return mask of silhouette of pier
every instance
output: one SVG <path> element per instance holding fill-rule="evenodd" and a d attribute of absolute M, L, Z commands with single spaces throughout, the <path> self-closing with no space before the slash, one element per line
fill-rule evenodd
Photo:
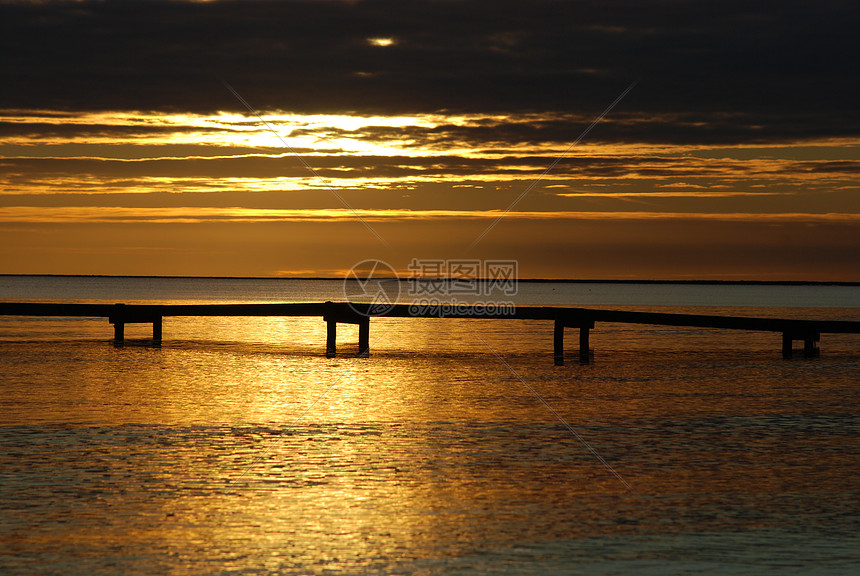
<path fill-rule="evenodd" d="M 387 306 L 383 309 L 367 304 L 325 302 L 318 303 L 208 304 L 104 304 L 54 303 L 0 303 L 0 316 L 63 317 L 107 318 L 114 327 L 114 343 L 121 346 L 125 340 L 124 325 L 132 323 L 148 323 L 153 325 L 153 343 L 160 344 L 163 337 L 163 317 L 285 317 L 298 316 L 321 317 L 327 324 L 326 355 L 333 358 L 337 353 L 337 323 L 357 324 L 359 328 L 358 355 L 367 356 L 370 351 L 370 321 L 374 318 L 457 318 L 554 321 L 553 353 L 555 365 L 564 365 L 564 336 L 566 327 L 579 329 L 579 362 L 588 364 L 590 357 L 589 336 L 596 323 L 620 323 L 782 333 L 782 357 L 792 358 L 794 341 L 802 341 L 804 357 L 816 357 L 819 353 L 819 342 L 822 333 L 847 333 L 860 334 L 860 321 L 813 320 L 644 312 L 564 307 L 518 306 L 514 309 L 500 309 L 496 312 L 466 305 L 459 305 L 446 308 L 423 308 L 404 304 Z"/>

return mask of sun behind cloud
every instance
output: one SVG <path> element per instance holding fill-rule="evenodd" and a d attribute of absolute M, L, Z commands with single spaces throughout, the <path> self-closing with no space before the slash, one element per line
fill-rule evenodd
<path fill-rule="evenodd" d="M 389 37 L 372 37 L 367 39 L 368 44 L 374 46 L 383 47 L 387 47 L 392 46 L 396 44 L 396 39 Z"/>

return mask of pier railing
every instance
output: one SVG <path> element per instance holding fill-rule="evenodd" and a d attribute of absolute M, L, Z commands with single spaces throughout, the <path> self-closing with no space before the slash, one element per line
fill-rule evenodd
<path fill-rule="evenodd" d="M 424 308 L 403 304 L 385 306 L 381 309 L 372 305 L 342 302 L 234 304 L 115 304 L 29 303 L 0 303 L 0 316 L 63 317 L 105 317 L 114 327 L 114 344 L 123 345 L 125 323 L 152 323 L 154 343 L 162 342 L 164 317 L 197 317 L 311 316 L 322 317 L 327 324 L 326 355 L 333 356 L 337 354 L 336 335 L 338 323 L 358 324 L 359 328 L 358 355 L 369 355 L 369 326 L 371 318 L 455 318 L 529 320 L 554 321 L 554 359 L 557 366 L 564 363 L 564 328 L 579 328 L 579 358 L 582 363 L 589 362 L 589 332 L 599 322 L 711 328 L 727 330 L 760 331 L 782 333 L 782 357 L 791 358 L 794 341 L 804 341 L 804 355 L 808 357 L 819 355 L 818 344 L 822 333 L 860 333 L 860 321 L 814 320 L 664 313 L 563 307 L 518 306 L 514 309 L 491 310 L 464 305 L 447 308 Z"/>

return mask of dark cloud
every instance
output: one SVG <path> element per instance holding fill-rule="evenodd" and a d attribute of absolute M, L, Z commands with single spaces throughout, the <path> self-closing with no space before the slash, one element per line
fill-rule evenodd
<path fill-rule="evenodd" d="M 538 0 L 319 2 L 232 2 L 192 3 L 153 0 L 116 2 L 10 3 L 0 5 L 0 48 L 3 54 L 0 108 L 29 109 L 190 111 L 243 110 L 217 79 L 226 79 L 258 109 L 309 112 L 413 113 L 418 112 L 557 112 L 587 115 L 598 113 L 635 78 L 642 82 L 620 105 L 617 112 L 646 122 L 633 124 L 610 122 L 594 133 L 594 140 L 724 143 L 858 135 L 860 78 L 857 73 L 855 36 L 860 20 L 854 1 L 704 2 L 639 0 L 574 2 Z M 537 127 L 494 138 L 531 139 L 567 139 L 578 130 L 573 126 Z M 391 37 L 395 44 L 383 48 L 366 42 L 369 37 Z M 675 122 L 658 122 L 666 114 L 678 115 Z"/>
<path fill-rule="evenodd" d="M 57 123 L 40 122 L 0 122 L 0 137 L 9 138 L 37 138 L 42 141 L 54 138 L 104 138 L 127 139 L 137 137 L 146 137 L 161 136 L 181 133 L 202 134 L 219 134 L 232 131 L 228 128 L 211 128 L 196 126 L 144 125 L 112 124 Z"/>
<path fill-rule="evenodd" d="M 488 158 L 467 158 L 455 156 L 439 156 L 418 158 L 390 156 L 333 156 L 308 158 L 316 174 L 327 179 L 371 178 L 376 179 L 394 178 L 456 182 L 485 178 L 503 181 L 530 181 L 542 174 L 551 162 L 558 160 L 550 179 L 563 181 L 591 179 L 597 181 L 608 179 L 662 179 L 671 178 L 732 180 L 765 177 L 773 181 L 794 181 L 816 175 L 822 178 L 835 178 L 847 182 L 860 172 L 860 161 L 805 161 L 763 160 L 753 163 L 729 159 L 702 159 L 683 157 L 615 156 L 583 156 L 558 159 L 548 156 Z M 313 178 L 313 174 L 292 154 L 278 156 L 255 156 L 200 158 L 157 158 L 132 161 L 85 157 L 71 158 L 31 157 L 7 158 L 0 161 L 0 182 L 20 187 L 32 182 L 53 178 L 57 186 L 69 185 L 65 179 L 95 178 L 105 182 L 123 180 L 128 185 L 139 185 L 139 179 L 212 179 L 212 186 L 222 186 L 216 181 L 237 178 L 257 179 L 268 178 Z"/>
<path fill-rule="evenodd" d="M 814 139 L 823 136 L 821 121 L 814 115 L 759 113 L 707 113 L 703 111 L 684 114 L 633 113 L 616 111 L 597 125 L 589 134 L 588 140 L 606 143 L 637 143 L 693 145 L 705 142 L 712 145 L 730 145 L 738 143 L 763 145 L 790 140 Z M 498 120 L 432 126 L 385 127 L 369 126 L 354 131 L 327 127 L 324 137 L 331 139 L 345 137 L 358 140 L 410 142 L 401 146 L 426 149 L 473 148 L 519 145 L 569 144 L 590 125 L 599 111 L 594 109 L 594 116 L 578 118 L 562 117 L 550 114 L 543 119 L 523 119 L 513 116 Z M 830 123 L 827 134 L 831 138 L 858 136 L 858 126 L 847 123 Z M 298 129 L 290 132 L 290 138 L 310 133 L 321 135 L 317 129 Z"/>

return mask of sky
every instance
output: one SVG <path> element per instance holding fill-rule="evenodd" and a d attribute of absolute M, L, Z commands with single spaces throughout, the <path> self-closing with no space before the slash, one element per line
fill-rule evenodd
<path fill-rule="evenodd" d="M 519 278 L 860 281 L 860 78 L 856 38 L 860 15 L 854 2 L 625 0 L 361 1 L 144 1 L 0 2 L 0 273 L 146 275 L 341 277 L 361 260 L 380 259 L 404 274 L 412 261 L 517 261 Z"/>

